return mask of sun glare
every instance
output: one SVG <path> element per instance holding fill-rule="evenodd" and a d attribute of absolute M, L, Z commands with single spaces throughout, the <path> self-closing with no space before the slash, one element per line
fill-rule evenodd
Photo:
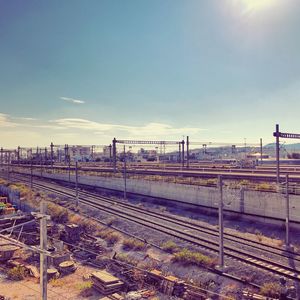
<path fill-rule="evenodd" d="M 236 0 L 235 3 L 241 6 L 242 9 L 244 13 L 252 13 L 259 12 L 263 10 L 267 9 L 275 5 L 278 0 Z"/>

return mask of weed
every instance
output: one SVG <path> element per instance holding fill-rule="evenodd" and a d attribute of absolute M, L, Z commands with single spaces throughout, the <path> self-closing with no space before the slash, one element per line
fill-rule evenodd
<path fill-rule="evenodd" d="M 53 278 L 49 281 L 49 285 L 50 284 L 54 287 L 63 287 L 65 285 L 65 281 L 62 279 Z"/>
<path fill-rule="evenodd" d="M 85 281 L 87 282 L 83 282 L 77 283 L 75 287 L 80 291 L 83 291 L 91 288 L 93 285 L 92 281 Z"/>
<path fill-rule="evenodd" d="M 269 297 L 273 297 L 275 298 L 279 297 L 281 288 L 279 283 L 275 282 L 271 282 L 267 283 L 264 283 L 261 287 L 260 291 L 262 295 Z"/>
<path fill-rule="evenodd" d="M 123 248 L 126 250 L 132 250 L 139 251 L 144 249 L 145 247 L 145 243 L 136 239 L 132 238 L 128 238 L 130 239 L 124 239 L 123 244 Z"/>
<path fill-rule="evenodd" d="M 199 266 L 212 267 L 213 267 L 217 264 L 216 263 L 215 259 L 214 259 L 199 252 L 193 252 L 187 249 L 182 249 L 182 250 L 176 253 L 173 260 L 176 262 L 180 262 L 180 263 L 188 265 L 191 264 L 195 264 Z"/>
<path fill-rule="evenodd" d="M 170 240 L 171 241 L 168 241 L 162 244 L 161 247 L 164 250 L 170 253 L 174 253 L 178 251 L 178 247 L 176 243 Z"/>
<path fill-rule="evenodd" d="M 22 280 L 25 278 L 26 274 L 25 275 L 25 270 L 24 268 L 20 266 L 16 266 L 9 270 L 7 274 L 9 279 L 17 281 Z"/>
<path fill-rule="evenodd" d="M 133 258 L 131 258 L 128 254 L 122 253 L 121 253 L 117 255 L 117 260 L 118 260 L 127 264 L 134 265 L 132 266 L 136 266 L 138 265 L 138 261 Z"/>

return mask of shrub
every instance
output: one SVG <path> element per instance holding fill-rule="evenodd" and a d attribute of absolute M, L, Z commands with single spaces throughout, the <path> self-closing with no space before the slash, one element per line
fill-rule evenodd
<path fill-rule="evenodd" d="M 56 222 L 62 223 L 66 223 L 68 220 L 69 219 L 68 210 L 56 204 L 50 203 L 48 203 L 48 211 L 51 216 L 52 220 Z"/>
<path fill-rule="evenodd" d="M 63 287 L 66 283 L 64 279 L 61 279 L 53 278 L 48 282 L 54 287 Z"/>
<path fill-rule="evenodd" d="M 76 284 L 76 289 L 79 289 L 77 290 L 82 291 L 92 288 L 93 284 L 92 281 L 88 281 L 84 282 L 81 282 Z"/>
<path fill-rule="evenodd" d="M 217 179 L 208 179 L 206 182 L 207 185 L 209 186 L 213 186 L 217 184 Z"/>
<path fill-rule="evenodd" d="M 113 245 L 120 240 L 120 235 L 116 232 L 112 232 L 108 234 L 107 234 L 104 239 L 106 240 L 109 245 Z"/>
<path fill-rule="evenodd" d="M 131 257 L 127 254 L 123 253 L 119 253 L 121 254 L 118 254 L 116 258 L 118 258 L 116 259 L 127 264 L 134 265 L 132 266 L 136 266 L 138 265 L 138 261 Z"/>
<path fill-rule="evenodd" d="M 18 191 L 22 197 L 26 196 L 29 192 L 30 191 L 26 185 L 22 183 L 13 183 L 15 184 L 10 184 L 9 187 L 10 189 Z"/>
<path fill-rule="evenodd" d="M 194 264 L 200 266 L 210 267 L 214 267 L 216 264 L 216 260 L 199 252 L 193 252 L 187 249 L 184 249 L 176 253 L 173 260 L 176 262 L 177 262 L 188 265 L 190 264 Z"/>
<path fill-rule="evenodd" d="M 264 191 L 268 191 L 273 190 L 273 189 L 272 185 L 271 185 L 267 183 L 261 183 L 257 185 L 256 188 L 258 190 Z"/>
<path fill-rule="evenodd" d="M 14 267 L 8 271 L 8 275 L 7 273 L 9 279 L 14 280 L 23 280 L 25 277 L 25 270 L 24 268 L 20 266 L 15 266 L 17 267 Z"/>
<path fill-rule="evenodd" d="M 145 247 L 145 243 L 139 240 L 132 238 L 128 238 L 130 239 L 124 239 L 123 244 L 123 248 L 126 250 L 132 250 L 139 251 L 144 249 Z"/>
<path fill-rule="evenodd" d="M 265 283 L 261 286 L 260 293 L 265 296 L 270 297 L 279 297 L 281 288 L 279 283 L 275 282 L 268 282 L 270 283 Z"/>
<path fill-rule="evenodd" d="M 98 230 L 102 228 L 96 221 L 81 216 L 76 214 L 71 214 L 73 215 L 68 215 L 68 220 L 71 224 L 72 223 L 79 225 L 82 229 L 84 231 L 88 233 L 93 233 Z"/>
<path fill-rule="evenodd" d="M 171 241 L 168 241 L 162 244 L 161 247 L 164 250 L 170 253 L 174 253 L 178 251 L 178 247 L 176 243 L 170 240 Z"/>
<path fill-rule="evenodd" d="M 262 243 L 263 237 L 262 233 L 258 230 L 256 228 L 255 232 L 255 236 L 256 235 L 260 243 L 261 241 Z"/>
<path fill-rule="evenodd" d="M 240 183 L 240 185 L 245 186 L 249 184 L 249 181 L 247 180 L 241 180 Z"/>
<path fill-rule="evenodd" d="M 115 231 L 107 229 L 106 230 L 102 230 L 97 233 L 97 236 L 101 237 L 102 239 L 106 240 L 106 241 L 109 245 L 113 245 L 121 239 L 121 237 L 119 233 Z"/>

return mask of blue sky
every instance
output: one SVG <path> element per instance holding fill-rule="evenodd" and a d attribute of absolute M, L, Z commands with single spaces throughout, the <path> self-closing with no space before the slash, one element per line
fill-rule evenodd
<path fill-rule="evenodd" d="M 52 141 L 57 144 L 108 144 L 113 137 L 141 139 L 180 139 L 188 134 L 192 141 L 211 142 L 217 141 L 232 142 L 258 142 L 261 136 L 266 142 L 271 141 L 275 123 L 280 122 L 283 131 L 300 132 L 299 114 L 300 104 L 300 18 L 300 2 L 296 0 L 161 0 L 143 1 L 139 0 L 39 1 L 0 0 L 0 133 L 1 145 L 5 147 L 47 145 Z"/>

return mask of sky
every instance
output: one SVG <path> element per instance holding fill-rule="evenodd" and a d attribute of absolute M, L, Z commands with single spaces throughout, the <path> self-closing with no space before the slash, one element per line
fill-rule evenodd
<path fill-rule="evenodd" d="M 53 0 L 49 1 L 27 0 L 0 0 L 0 143 L 2 147 L 31 146 L 46 146 L 50 144 L 73 144 L 101 145 L 110 143 L 113 138 L 144 140 L 179 140 L 188 135 L 191 141 L 206 142 L 243 143 L 246 137 L 248 143 L 258 143 L 261 137 L 265 143 L 274 141 L 272 135 L 276 123 L 280 124 L 282 131 L 300 133 L 299 113 L 300 109 L 300 0 L 130 0 Z"/>

